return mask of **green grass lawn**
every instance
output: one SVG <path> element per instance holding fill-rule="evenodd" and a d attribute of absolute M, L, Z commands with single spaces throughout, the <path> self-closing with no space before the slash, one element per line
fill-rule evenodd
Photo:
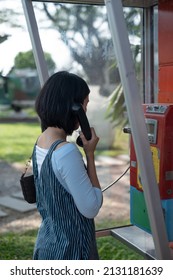
<path fill-rule="evenodd" d="M 0 234 L 0 260 L 31 260 L 32 258 L 33 250 L 37 232 L 36 230 L 31 230 L 21 233 L 13 233 L 11 232 L 3 234 Z M 103 237 L 97 238 L 97 243 L 99 254 L 101 260 L 134 260 L 143 259 L 142 257 L 127 247 L 110 236 L 111 237 Z"/>
<path fill-rule="evenodd" d="M 14 123 L 10 124 L 0 124 L 0 159 L 9 163 L 19 162 L 20 163 L 26 162 L 26 161 L 30 156 L 32 152 L 33 146 L 41 132 L 40 126 L 38 123 L 34 124 L 28 123 Z M 122 132 L 121 128 L 116 128 L 116 135 L 115 142 L 112 149 L 106 150 L 96 150 L 96 155 L 116 156 L 120 154 L 128 154 L 128 135 Z"/>
<path fill-rule="evenodd" d="M 7 161 L 5 162 L 11 163 L 18 162 L 25 163 L 27 160 L 31 155 L 34 143 L 39 135 L 41 130 L 39 124 L 36 124 L 14 123 L 12 124 L 0 124 L 0 160 Z"/>

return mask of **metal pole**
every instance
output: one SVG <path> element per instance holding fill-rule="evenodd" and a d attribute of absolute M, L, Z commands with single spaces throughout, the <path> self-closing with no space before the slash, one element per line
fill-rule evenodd
<path fill-rule="evenodd" d="M 125 99 L 128 115 L 133 137 L 134 144 L 141 175 L 145 199 L 149 215 L 150 223 L 154 242 L 157 259 L 171 259 L 170 251 L 168 247 L 168 242 L 163 215 L 158 187 L 156 180 L 154 168 L 148 138 L 146 125 L 137 82 L 135 72 L 133 60 L 130 48 L 126 26 L 123 13 L 122 0 L 105 0 L 110 27 L 115 51 L 120 73 L 122 83 L 124 91 Z"/>
<path fill-rule="evenodd" d="M 47 66 L 45 59 L 44 54 L 42 47 L 38 30 L 38 28 L 34 12 L 32 2 L 31 0 L 22 0 L 22 3 L 25 16 L 32 45 L 33 51 L 34 56 L 38 73 L 41 86 L 45 83 L 49 76 Z"/>
<path fill-rule="evenodd" d="M 144 9 L 144 42 L 145 46 L 144 48 L 145 56 L 144 54 L 145 59 L 144 63 L 145 67 L 145 71 L 144 75 L 145 79 L 145 84 L 144 88 L 145 92 L 145 103 L 153 103 L 154 99 L 154 58 L 152 57 L 154 45 L 153 29 L 153 25 L 152 23 L 154 16 L 154 9 L 153 7 L 149 7 L 151 8 Z"/>

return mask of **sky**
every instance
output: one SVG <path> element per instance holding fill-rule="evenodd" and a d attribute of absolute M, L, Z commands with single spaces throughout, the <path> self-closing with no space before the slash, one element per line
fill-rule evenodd
<path fill-rule="evenodd" d="M 21 11 L 21 16 L 18 17 L 18 21 L 24 28 L 13 28 L 7 23 L 0 24 L 0 35 L 6 34 L 10 35 L 7 40 L 0 44 L 0 72 L 1 70 L 5 76 L 14 64 L 14 59 L 16 55 L 20 52 L 25 52 L 32 49 L 29 33 L 27 29 L 27 26 L 23 11 L 21 0 L 0 0 L 0 9 L 10 8 L 14 8 L 16 12 L 17 11 Z M 50 53 L 58 69 L 65 63 L 68 63 L 70 59 L 69 54 L 62 42 L 58 38 L 58 34 L 56 30 L 50 29 L 45 31 L 45 29 L 39 30 L 40 37 L 44 51 Z M 37 13 L 37 20 L 39 20 Z M 40 17 L 41 19 L 41 14 Z"/>

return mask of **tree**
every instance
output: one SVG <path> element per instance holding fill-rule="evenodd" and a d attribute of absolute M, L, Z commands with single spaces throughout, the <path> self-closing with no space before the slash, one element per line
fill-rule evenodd
<path fill-rule="evenodd" d="M 113 104 L 117 106 L 122 106 L 124 112 L 125 107 L 123 101 L 123 94 L 122 90 L 116 95 L 116 89 L 119 89 L 120 79 L 116 63 L 113 63 L 115 60 L 113 47 L 108 25 L 106 8 L 92 5 L 50 4 L 43 3 L 43 8 L 48 18 L 51 22 L 51 27 L 57 30 L 62 40 L 70 50 L 71 55 L 78 64 L 82 66 L 83 71 L 87 78 L 89 83 L 100 85 L 100 94 L 105 95 L 110 95 L 111 90 L 109 87 L 110 83 L 114 84 L 115 90 L 115 94 L 119 101 Z M 129 35 L 140 37 L 140 23 L 137 19 L 139 15 L 139 10 L 135 8 L 124 8 L 124 14 L 127 24 Z M 134 57 L 137 57 L 140 51 L 140 45 L 133 46 Z M 121 114 L 117 117 L 121 119 Z M 115 114 L 112 120 L 114 121 Z"/>
<path fill-rule="evenodd" d="M 16 19 L 21 15 L 18 11 L 17 13 L 14 9 L 5 8 L 1 8 L 0 13 L 0 24 L 5 23 L 9 26 L 12 27 L 20 27 L 21 29 L 21 25 L 17 22 L 20 22 Z M 0 0 L 1 3 L 2 0 Z"/>
<path fill-rule="evenodd" d="M 123 89 L 121 82 L 119 80 L 119 83 L 115 88 L 110 97 L 110 100 L 109 105 L 107 109 L 107 117 L 111 120 L 114 125 L 119 125 L 123 127 L 128 124 L 128 118 L 127 114 L 125 101 Z M 141 36 L 141 26 L 140 26 L 142 15 L 140 9 L 136 9 L 126 8 L 125 10 L 126 16 L 125 16 L 127 23 L 127 25 L 128 33 L 138 38 L 142 37 Z M 133 57 L 134 59 L 136 70 L 136 75 L 138 80 L 142 79 L 141 78 L 141 58 L 139 59 L 140 54 L 141 56 L 141 45 L 139 44 L 133 44 L 135 45 L 131 45 Z"/>
<path fill-rule="evenodd" d="M 15 16 L 18 14 L 11 9 L 3 9 L 1 10 L 0 11 L 0 24 L 6 23 L 7 24 L 11 27 L 18 27 L 20 26 L 16 24 L 17 21 L 15 20 Z M 0 44 L 7 40 L 9 36 L 9 35 L 4 33 L 0 35 Z"/>
<path fill-rule="evenodd" d="M 101 6 L 87 5 L 81 5 L 46 3 L 41 4 L 39 3 L 50 21 L 50 25 L 48 28 L 56 29 L 59 36 L 69 49 L 74 60 L 76 62 L 80 65 L 83 72 L 86 76 L 86 78 L 90 84 L 100 84 L 101 94 L 107 95 L 105 89 L 111 80 L 111 76 L 113 76 L 113 81 L 116 82 L 115 88 L 118 89 L 117 85 L 121 84 L 120 83 L 119 75 L 117 69 L 116 64 L 112 64 L 115 59 L 113 55 L 114 51 L 112 45 L 111 37 L 108 26 L 106 8 Z M 136 22 L 136 17 L 139 12 L 136 8 L 127 8 L 123 10 L 126 20 L 129 33 L 136 36 L 140 36 L 140 24 Z M 140 51 L 139 46 L 134 47 L 134 53 Z M 124 105 L 122 103 L 116 102 L 116 104 Z M 19 63 L 15 61 L 15 66 Z M 122 96 L 119 92 L 118 96 Z M 107 91 L 110 95 L 110 90 Z M 120 93 L 123 93 L 121 89 Z M 123 101 L 123 98 L 119 99 Z"/>
<path fill-rule="evenodd" d="M 26 52 L 19 52 L 16 56 L 14 62 L 14 68 L 19 69 L 26 69 L 24 68 L 36 69 L 36 66 L 32 50 L 30 50 Z M 52 71 L 54 71 L 56 66 L 54 61 L 49 53 L 45 52 L 44 55 L 45 55 L 45 59 L 47 63 L 48 69 Z"/>
<path fill-rule="evenodd" d="M 112 45 L 108 31 L 107 17 L 105 8 L 92 5 L 88 6 L 89 5 L 56 4 L 52 4 L 54 8 L 49 4 L 43 3 L 43 8 L 48 18 L 52 22 L 51 27 L 57 30 L 62 40 L 67 46 L 71 53 L 71 55 L 78 64 L 81 65 L 85 75 L 86 75 L 89 83 L 94 84 L 104 85 L 105 81 L 105 67 L 108 62 L 106 58 L 105 50 L 110 50 Z"/>
<path fill-rule="evenodd" d="M 0 44 L 7 40 L 9 36 L 10 35 L 5 34 L 7 35 L 0 35 Z"/>

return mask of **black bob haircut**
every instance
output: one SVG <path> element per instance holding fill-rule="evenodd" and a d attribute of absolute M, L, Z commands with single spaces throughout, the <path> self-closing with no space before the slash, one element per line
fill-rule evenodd
<path fill-rule="evenodd" d="M 78 103 L 83 104 L 85 98 L 89 95 L 90 91 L 88 86 L 86 82 L 81 78 L 75 74 L 65 71 L 61 71 L 54 74 L 47 80 L 36 99 L 35 105 L 35 109 L 40 119 L 41 123 L 42 131 L 43 131 L 49 127 L 57 127 L 64 130 L 67 135 L 71 135 L 75 129 L 76 125 L 78 121 L 76 116 L 74 112 L 72 111 L 72 107 L 74 103 Z"/>

